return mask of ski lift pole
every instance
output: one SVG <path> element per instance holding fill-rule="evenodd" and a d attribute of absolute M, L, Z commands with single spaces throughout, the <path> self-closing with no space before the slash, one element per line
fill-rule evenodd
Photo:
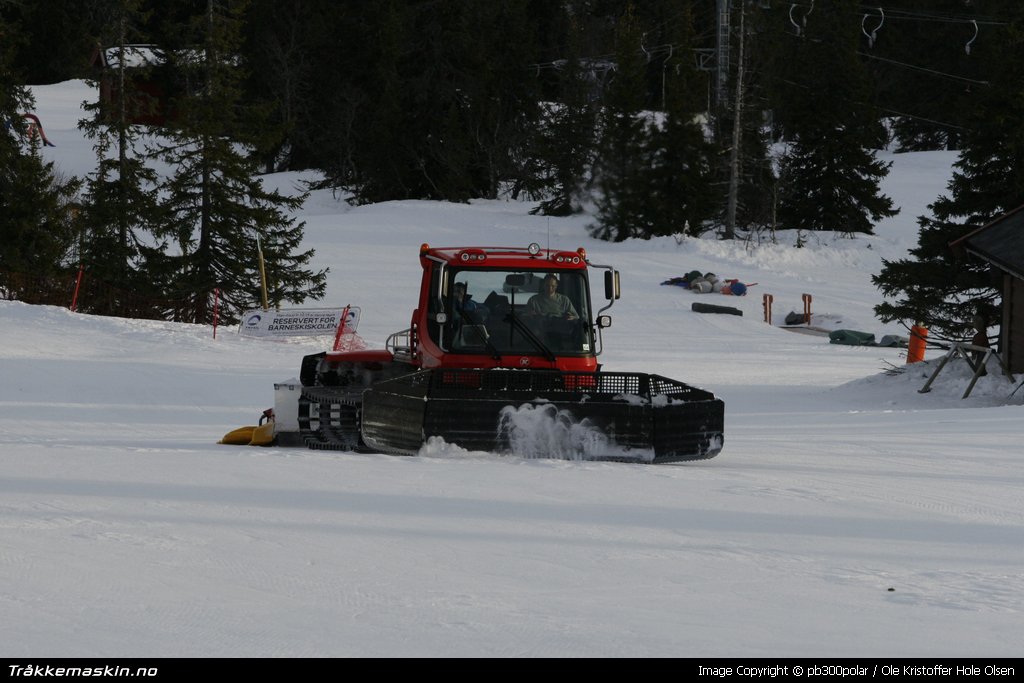
<path fill-rule="evenodd" d="M 264 311 L 269 310 L 265 265 L 262 249 L 260 243 L 259 235 L 257 234 L 256 240 L 259 263 L 259 268 L 261 283 L 262 306 Z"/>

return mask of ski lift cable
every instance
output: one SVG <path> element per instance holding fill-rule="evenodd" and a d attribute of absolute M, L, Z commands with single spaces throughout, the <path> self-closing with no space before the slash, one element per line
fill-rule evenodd
<path fill-rule="evenodd" d="M 987 86 L 991 84 L 988 80 L 976 79 L 933 69 L 879 56 L 875 54 L 859 50 L 855 53 L 866 58 L 894 65 L 948 79 L 955 81 Z M 788 31 L 781 34 L 792 37 L 794 35 Z"/>
<path fill-rule="evenodd" d="M 972 129 L 959 125 L 907 113 L 880 105 L 857 100 L 851 100 L 847 98 L 840 98 L 853 105 L 868 106 L 891 114 L 923 121 L 950 128 L 967 131 Z M 781 82 L 806 90 L 811 90 L 816 89 L 811 86 L 788 79 L 780 79 Z"/>
<path fill-rule="evenodd" d="M 890 8 L 886 18 L 893 21 L 908 21 L 967 24 L 976 23 L 995 26 L 1008 25 L 1008 22 L 993 17 L 971 16 L 948 14 L 943 14 L 932 12 L 894 8 Z"/>
<path fill-rule="evenodd" d="M 890 21 L 910 21 L 967 24 L 974 24 L 994 26 L 1007 26 L 1009 22 L 996 17 L 986 16 L 969 16 L 895 8 L 891 7 L 885 11 L 885 20 Z M 795 22 L 794 14 L 798 8 L 807 8 L 807 12 L 802 16 L 802 23 L 806 24 L 806 19 L 814 8 L 814 0 L 808 2 L 792 1 L 789 17 L 795 28 L 799 28 Z M 863 16 L 863 13 L 871 11 L 870 7 L 865 6 L 863 9 L 850 11 L 830 8 L 831 11 L 846 14 Z M 875 8 L 882 12 L 883 8 L 876 5 Z"/>
<path fill-rule="evenodd" d="M 673 46 L 670 44 L 668 55 L 663 63 L 662 84 L 662 110 L 666 109 L 666 73 L 669 60 L 672 58 L 673 50 Z"/>
<path fill-rule="evenodd" d="M 980 80 L 936 70 L 882 57 L 877 55 L 858 50 L 857 54 L 864 57 L 918 71 L 925 73 L 958 81 L 981 85 L 990 85 L 990 82 L 986 80 Z"/>
<path fill-rule="evenodd" d="M 921 121 L 945 127 L 963 131 L 969 131 L 969 128 L 959 125 L 920 116 L 881 106 L 876 105 L 879 110 L 902 117 Z"/>

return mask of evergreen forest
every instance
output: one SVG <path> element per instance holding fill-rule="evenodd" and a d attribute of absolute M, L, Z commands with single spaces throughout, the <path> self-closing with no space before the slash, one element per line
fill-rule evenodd
<path fill-rule="evenodd" d="M 87 269 L 108 295 L 90 298 L 90 312 L 208 323 L 216 300 L 225 321 L 260 303 L 258 256 L 264 257 L 272 284 L 266 306 L 317 300 L 324 293 L 325 273 L 311 268 L 312 250 L 302 245 L 303 224 L 292 218 L 304 199 L 264 190 L 261 174 L 314 169 L 318 182 L 356 205 L 410 198 L 449 201 L 504 197 L 532 202 L 537 214 L 559 216 L 588 212 L 593 237 L 613 241 L 669 235 L 772 240 L 776 230 L 832 231 L 854 238 L 899 210 L 879 189 L 888 169 L 874 151 L 957 150 L 959 157 L 949 189 L 919 219 L 921 243 L 905 260 L 886 262 L 875 283 L 886 300 L 875 309 L 882 319 L 926 323 L 941 332 L 960 335 L 974 310 L 994 320 L 1000 292 L 985 267 L 959 260 L 946 245 L 1024 202 L 1024 5 L 1017 0 L 798 0 L 378 0 L 367 2 L 244 0 L 0 0 L 0 296 L 45 302 L 48 291 L 61 292 L 76 270 Z M 32 87 L 75 79 L 93 81 L 104 96 L 85 108 L 80 126 L 96 147 L 96 169 L 84 178 L 64 177 L 42 158 L 39 137 L 31 135 Z M 157 161 L 175 169 L 168 178 L 153 172 Z"/>

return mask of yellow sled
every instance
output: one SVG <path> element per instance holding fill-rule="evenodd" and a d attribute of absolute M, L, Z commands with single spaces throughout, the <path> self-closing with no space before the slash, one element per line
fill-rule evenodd
<path fill-rule="evenodd" d="M 246 426 L 238 428 L 226 434 L 218 443 L 229 445 L 241 445 L 264 446 L 272 444 L 274 440 L 274 424 L 272 412 L 266 411 L 258 426 Z"/>
<path fill-rule="evenodd" d="M 230 445 L 247 445 L 252 442 L 253 435 L 257 427 L 255 426 L 245 426 L 234 430 L 226 434 L 218 443 Z"/>

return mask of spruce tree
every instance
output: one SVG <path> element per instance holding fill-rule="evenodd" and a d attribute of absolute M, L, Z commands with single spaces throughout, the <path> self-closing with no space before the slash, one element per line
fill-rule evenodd
<path fill-rule="evenodd" d="M 358 201 L 362 203 L 395 199 L 426 197 L 430 192 L 422 183 L 420 141 L 426 136 L 424 120 L 417 120 L 422 110 L 409 108 L 411 89 L 406 81 L 412 68 L 408 63 L 413 23 L 412 10 L 396 0 L 384 0 L 367 13 L 376 31 L 360 31 L 360 40 L 366 40 L 371 34 L 377 38 L 365 48 L 373 58 L 369 63 L 361 63 L 349 73 L 358 80 L 354 83 L 347 83 L 344 90 L 346 107 L 341 120 L 346 122 L 345 154 L 338 154 L 338 161 L 342 164 L 341 173 L 335 173 L 335 184 L 351 187 L 355 192 Z M 353 135 L 351 131 L 357 127 L 361 134 Z"/>
<path fill-rule="evenodd" d="M 4 298 L 27 298 L 33 300 L 48 300 L 56 286 L 53 278 L 63 273 L 76 242 L 75 212 L 73 203 L 79 184 L 77 180 L 62 177 L 51 162 L 45 162 L 41 156 L 39 135 L 32 135 L 23 115 L 34 110 L 34 99 L 14 70 L 14 49 L 19 33 L 17 27 L 0 16 L 0 295 Z M 35 278 L 35 283 L 27 282 L 28 277 Z"/>
<path fill-rule="evenodd" d="M 470 3 L 465 26 L 468 37 L 465 64 L 464 88 L 469 102 L 468 130 L 471 141 L 472 165 L 471 185 L 477 189 L 473 196 L 495 198 L 510 185 L 528 185 L 531 181 L 525 158 L 532 153 L 533 140 L 541 116 L 539 84 L 525 65 L 536 59 L 537 34 L 531 21 L 529 0 L 507 0 L 499 3 Z M 476 30 L 479 21 L 485 30 Z"/>
<path fill-rule="evenodd" d="M 728 226 L 749 232 L 774 229 L 778 184 L 771 151 L 770 114 L 768 108 L 768 94 L 771 77 L 770 71 L 771 51 L 779 38 L 771 34 L 771 13 L 749 4 L 734 3 L 730 63 L 732 69 L 724 89 L 722 100 L 714 110 L 711 125 L 718 149 L 718 158 L 715 164 L 717 179 L 716 187 L 730 188 L 728 193 L 716 192 L 721 197 L 719 222 L 727 227 L 722 236 L 728 239 L 736 236 L 735 229 L 730 236 Z M 734 138 L 739 138 L 737 153 L 733 155 Z M 737 92 L 740 98 L 738 109 L 736 105 Z M 743 10 L 742 22 L 737 15 Z M 736 126 L 737 109 L 740 120 Z M 730 208 L 730 201 L 735 201 L 735 206 Z"/>
<path fill-rule="evenodd" d="M 110 34 L 104 44 L 109 46 L 113 101 L 88 103 L 83 107 L 93 115 L 78 124 L 88 137 L 95 140 L 97 168 L 87 177 L 80 221 L 82 232 L 82 260 L 92 281 L 99 280 L 111 286 L 106 296 L 84 300 L 82 311 L 138 316 L 158 316 L 162 310 L 154 303 L 166 294 L 158 289 L 166 262 L 166 243 L 153 235 L 159 224 L 159 206 L 156 198 L 157 174 L 149 165 L 141 140 L 144 129 L 132 123 L 134 115 L 151 112 L 155 105 L 135 84 L 148 74 L 153 65 L 145 64 L 150 53 L 137 51 L 131 44 L 143 42 L 140 30 L 146 16 L 139 10 L 140 0 L 115 0 L 110 19 Z"/>
<path fill-rule="evenodd" d="M 523 185 L 539 109 L 532 72 L 525 66 L 535 60 L 529 1 L 523 0 L 487 4 L 472 0 L 416 2 L 385 0 L 351 9 L 345 4 L 336 12 L 333 45 L 340 44 L 339 65 L 323 75 L 312 124 L 322 145 L 316 161 L 328 185 L 351 190 L 354 203 L 416 198 L 462 201 L 477 197 L 495 197 L 509 185 Z"/>
<path fill-rule="evenodd" d="M 87 73 L 96 38 L 103 27 L 108 6 L 113 0 L 77 0 L 71 3 L 64 0 L 3 0 L 0 4 L 0 12 L 18 22 L 24 40 L 20 40 L 15 58 L 15 66 L 29 84 L 49 84 L 82 77 Z"/>
<path fill-rule="evenodd" d="M 546 103 L 542 124 L 537 128 L 533 151 L 535 191 L 546 196 L 532 212 L 550 216 L 566 216 L 582 211 L 581 192 L 586 180 L 585 175 L 593 161 L 596 110 L 592 102 L 592 85 L 586 77 L 581 51 L 581 29 L 578 22 L 572 17 L 567 33 L 567 57 L 552 65 L 557 74 L 555 98 Z"/>
<path fill-rule="evenodd" d="M 874 107 L 866 74 L 857 54 L 860 26 L 848 19 L 857 13 L 858 4 L 852 0 L 838 0 L 811 13 L 801 36 L 786 35 L 780 43 L 776 67 L 775 110 L 790 147 L 781 162 L 782 190 L 779 197 L 778 216 L 780 228 L 800 230 L 830 230 L 850 235 L 873 232 L 873 223 L 898 213 L 890 198 L 880 193 L 879 182 L 887 174 L 889 165 L 878 160 L 873 153 L 884 143 L 884 132 Z"/>
<path fill-rule="evenodd" d="M 915 151 L 959 148 L 961 132 L 976 92 L 987 77 L 977 54 L 999 22 L 999 10 L 991 0 L 985 3 L 966 3 L 961 0 L 901 0 L 884 8 L 884 18 L 879 9 L 866 6 L 862 24 L 867 35 L 860 36 L 861 53 L 870 72 L 886 116 L 891 117 L 892 132 L 897 151 Z M 977 30 L 971 20 L 979 21 Z M 981 14 L 983 8 L 992 17 Z"/>
<path fill-rule="evenodd" d="M 362 5 L 357 12 L 345 4 L 333 3 L 334 9 L 324 15 L 327 28 L 317 50 L 336 52 L 337 65 L 318 74 L 318 93 L 310 108 L 310 118 L 305 128 L 318 145 L 310 154 L 313 166 L 324 173 L 322 186 L 349 190 L 355 204 L 399 199 L 438 197 L 432 169 L 428 169 L 423 147 L 431 129 L 440 131 L 435 106 L 448 94 L 440 87 L 435 95 L 428 85 L 420 95 L 422 71 L 446 76 L 450 70 L 436 66 L 427 52 L 437 49 L 438 35 L 422 36 L 416 22 L 422 6 L 397 0 L 383 0 Z"/>
<path fill-rule="evenodd" d="M 687 2 L 665 3 L 673 18 L 665 24 L 664 43 L 673 45 L 673 50 L 659 52 L 659 59 L 668 61 L 661 65 L 660 114 L 648 129 L 646 157 L 651 165 L 639 172 L 643 183 L 647 188 L 647 200 L 640 203 L 635 225 L 647 236 L 679 234 L 701 234 L 716 210 L 717 199 L 711 188 L 713 147 L 706 137 L 698 117 L 704 104 L 700 95 L 699 78 L 689 54 L 694 44 L 692 20 Z"/>
<path fill-rule="evenodd" d="M 51 300 L 53 293 L 61 287 L 57 279 L 66 274 L 76 243 L 77 231 L 74 200 L 79 186 L 78 179 L 63 177 L 56 171 L 52 162 L 44 162 L 40 156 L 39 141 L 33 141 L 23 148 L 17 141 L 10 143 L 11 132 L 0 129 L 0 246 L 0 295 L 6 298 Z"/>
<path fill-rule="evenodd" d="M 282 3 L 277 0 L 253 0 L 247 13 L 242 53 L 249 67 L 245 87 L 247 101 L 263 100 L 268 103 L 267 121 L 279 137 L 271 142 L 262 159 L 267 172 L 308 169 L 316 157 L 319 143 L 310 128 L 310 122 L 316 103 L 324 94 L 319 87 L 336 64 L 333 53 L 337 50 L 336 36 L 330 33 L 334 17 L 344 11 L 343 5 L 332 0 L 308 0 Z M 331 54 L 330 67 L 326 69 L 322 56 Z"/>
<path fill-rule="evenodd" d="M 990 86 L 979 90 L 964 139 L 947 193 L 928 206 L 931 214 L 919 217 L 920 232 L 917 246 L 910 251 L 910 258 L 884 262 L 883 269 L 873 280 L 887 300 L 874 308 L 882 321 L 902 321 L 906 324 L 922 323 L 939 335 L 961 340 L 970 336 L 972 318 L 978 314 L 995 321 L 1001 301 L 1001 285 L 987 264 L 973 257 L 960 257 L 950 247 L 950 243 L 1024 203 L 1024 30 L 1024 8 L 1015 3 L 1002 10 L 1010 25 L 992 33 L 976 54 L 990 76 Z"/>
<path fill-rule="evenodd" d="M 261 300 L 257 239 L 261 240 L 267 265 L 269 305 L 321 298 L 325 288 L 326 271 L 314 272 L 306 269 L 314 251 L 299 251 L 304 226 L 287 215 L 301 206 L 306 195 L 290 197 L 265 189 L 259 177 L 256 151 L 245 134 L 259 127 L 249 117 L 255 110 L 243 105 L 240 88 L 244 74 L 238 58 L 243 3 L 207 0 L 204 12 L 189 24 L 196 42 L 192 49 L 178 49 L 171 57 L 194 90 L 176 102 L 177 118 L 157 152 L 174 170 L 166 185 L 164 234 L 175 239 L 182 255 L 177 259 L 176 286 L 189 302 L 179 316 L 190 322 L 206 322 L 211 319 L 214 290 L 219 290 L 223 316 L 234 321 L 245 309 L 256 306 Z"/>
<path fill-rule="evenodd" d="M 623 241 L 630 238 L 647 236 L 650 225 L 640 225 L 648 195 L 643 185 L 644 171 L 651 166 L 648 115 L 644 109 L 646 98 L 646 62 L 642 49 L 642 32 L 631 7 L 619 20 L 616 29 L 615 71 L 606 91 L 599 119 L 599 128 L 594 173 L 596 221 L 589 229 L 596 238 L 612 241 Z"/>
<path fill-rule="evenodd" d="M 594 179 L 597 220 L 590 230 L 599 238 L 620 241 L 632 237 L 647 238 L 657 235 L 699 233 L 713 214 L 716 203 L 710 186 L 712 150 L 697 117 L 703 107 L 700 80 L 688 56 L 694 45 L 688 2 L 663 2 L 645 9 L 655 23 L 651 31 L 643 31 L 634 8 L 630 4 L 616 26 L 615 72 L 607 88 L 599 120 L 597 155 L 594 165 Z"/>

